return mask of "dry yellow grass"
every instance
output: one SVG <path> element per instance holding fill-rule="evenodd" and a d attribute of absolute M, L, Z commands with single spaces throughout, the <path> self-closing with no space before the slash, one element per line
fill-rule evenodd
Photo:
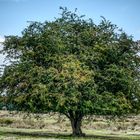
<path fill-rule="evenodd" d="M 32 114 L 31 113 L 29 117 L 27 114 L 23 113 L 12 112 L 4 111 L 0 111 L 0 126 L 4 128 L 4 127 L 9 128 L 28 129 L 28 131 L 33 129 L 36 130 L 46 131 L 52 133 L 66 133 L 70 134 L 71 132 L 71 128 L 69 120 L 64 116 L 62 115 L 52 113 L 50 114 L 38 114 L 38 116 L 36 116 Z M 140 136 L 140 116 L 130 116 L 124 120 L 119 120 L 119 119 L 114 122 L 115 121 L 111 121 L 99 116 L 93 116 L 89 118 L 84 118 L 82 126 L 83 131 L 87 133 L 88 134 L 92 134 L 95 132 L 101 134 L 102 132 L 105 134 L 111 134 L 115 135 L 122 134 L 129 134 L 136 135 Z"/>

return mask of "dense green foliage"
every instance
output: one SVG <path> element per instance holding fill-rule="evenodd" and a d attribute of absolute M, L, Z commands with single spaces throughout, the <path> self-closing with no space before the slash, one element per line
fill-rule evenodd
<path fill-rule="evenodd" d="M 119 30 L 116 25 L 115 25 L 103 18 L 99 25 L 94 24 L 91 19 L 87 20 L 82 16 L 77 16 L 76 11 L 73 13 L 62 7 L 62 13 L 60 18 L 56 18 L 54 21 L 41 23 L 39 22 L 33 22 L 22 32 L 22 36 L 7 36 L 4 45 L 2 53 L 5 53 L 10 61 L 9 65 L 4 67 L 4 71 L 1 77 L 0 86 L 1 92 L 5 92 L 8 98 L 7 101 L 15 105 L 17 109 L 27 111 L 38 113 L 48 112 L 50 111 L 59 112 L 66 115 L 71 121 L 73 130 L 75 128 L 76 133 L 81 133 L 80 128 L 75 127 L 81 125 L 81 121 L 83 116 L 91 114 L 120 116 L 125 114 L 138 112 L 140 100 L 139 84 L 139 72 L 140 58 L 138 54 L 139 50 L 139 46 L 133 41 L 133 39 L 124 32 Z"/>

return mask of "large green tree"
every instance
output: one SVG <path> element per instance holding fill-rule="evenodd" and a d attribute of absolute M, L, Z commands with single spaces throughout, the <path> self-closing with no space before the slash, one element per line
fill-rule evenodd
<path fill-rule="evenodd" d="M 47 21 L 43 23 L 37 22 L 31 22 L 29 26 L 24 29 L 21 36 L 6 36 L 3 49 L 1 53 L 5 53 L 10 65 L 5 66 L 0 79 L 0 87 L 1 93 L 4 93 L 7 98 L 7 102 L 10 103 L 18 110 L 26 111 L 36 113 L 58 112 L 67 116 L 71 123 L 73 135 L 82 135 L 81 126 L 82 118 L 87 115 L 103 115 L 118 116 L 133 113 L 137 113 L 139 110 L 140 104 L 140 94 L 139 89 L 140 85 L 139 68 L 140 68 L 139 46 L 133 40 L 133 39 L 124 32 L 118 29 L 117 26 L 103 18 L 100 24 L 96 25 L 92 19 L 86 20 L 84 16 L 79 16 L 74 12 L 67 11 L 67 8 L 61 8 L 62 10 L 61 16 L 50 22 Z"/>

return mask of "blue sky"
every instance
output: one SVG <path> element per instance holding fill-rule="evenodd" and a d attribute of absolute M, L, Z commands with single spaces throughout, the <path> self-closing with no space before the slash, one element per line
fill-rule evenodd
<path fill-rule="evenodd" d="M 0 0 L 0 41 L 2 41 L 4 35 L 20 35 L 22 30 L 28 25 L 27 21 L 38 21 L 42 22 L 46 20 L 52 20 L 55 18 L 53 17 L 58 17 L 60 12 L 59 8 L 60 6 L 65 7 L 66 7 L 70 10 L 75 10 L 73 9 L 78 8 L 78 13 L 86 15 L 87 18 L 92 18 L 95 23 L 97 23 L 101 20 L 100 16 L 104 16 L 107 19 L 121 28 L 130 35 L 134 35 L 134 40 L 139 40 L 140 38 L 140 15 L 139 17 L 140 11 L 140 0 Z M 0 64 L 2 61 L 2 56 L 0 56 Z"/>
<path fill-rule="evenodd" d="M 46 20 L 53 20 L 54 18 L 59 16 L 58 13 L 60 13 L 59 6 L 66 6 L 68 9 L 73 10 L 78 7 L 78 11 L 80 14 L 84 14 L 89 18 L 93 18 L 94 22 L 98 22 L 101 20 L 100 16 L 103 16 L 112 22 L 118 25 L 119 27 L 124 29 L 128 34 L 133 35 L 135 40 L 140 39 L 140 15 L 139 17 L 140 11 L 140 0 L 0 0 L 0 35 L 1 37 L 5 35 L 20 35 L 21 31 L 27 26 L 27 21 L 40 21 L 42 22 Z"/>

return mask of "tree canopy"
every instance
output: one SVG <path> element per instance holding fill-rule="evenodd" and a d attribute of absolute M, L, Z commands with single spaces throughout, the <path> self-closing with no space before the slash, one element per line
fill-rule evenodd
<path fill-rule="evenodd" d="M 139 72 L 140 64 L 140 59 L 139 52 L 140 48 L 136 42 L 134 42 L 132 37 L 127 35 L 127 34 L 109 21 L 102 17 L 100 24 L 96 25 L 91 18 L 87 20 L 84 16 L 80 16 L 73 12 L 61 7 L 62 12 L 60 17 L 54 19 L 54 21 L 45 21 L 44 23 L 36 22 L 31 22 L 23 31 L 21 36 L 6 36 L 3 49 L 1 53 L 6 54 L 6 57 L 9 61 L 9 65 L 6 65 L 0 79 L 0 89 L 2 94 L 4 92 L 8 103 L 11 103 L 18 110 L 26 111 L 36 113 L 46 113 L 52 111 L 61 113 L 67 116 L 70 120 L 74 136 L 75 135 L 82 135 L 81 124 L 82 118 L 87 115 L 104 115 L 119 116 L 138 112 L 140 108 L 140 76 Z"/>

